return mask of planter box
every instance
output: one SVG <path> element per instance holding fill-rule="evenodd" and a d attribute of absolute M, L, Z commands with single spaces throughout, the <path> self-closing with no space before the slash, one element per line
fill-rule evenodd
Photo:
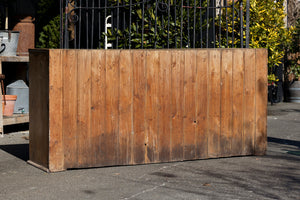
<path fill-rule="evenodd" d="M 30 57 L 30 163 L 51 172 L 60 171 L 70 168 L 81 168 L 120 165 L 128 165 L 224 157 L 246 155 L 262 155 L 266 153 L 267 137 L 267 51 L 263 49 L 188 49 L 186 50 L 30 50 Z"/>

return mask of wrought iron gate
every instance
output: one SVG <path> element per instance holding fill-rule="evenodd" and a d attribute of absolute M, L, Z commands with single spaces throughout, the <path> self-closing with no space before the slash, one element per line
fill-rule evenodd
<path fill-rule="evenodd" d="M 249 43 L 249 0 L 61 0 L 61 48 L 92 49 L 112 48 L 117 49 L 174 48 L 209 48 L 248 47 Z"/>

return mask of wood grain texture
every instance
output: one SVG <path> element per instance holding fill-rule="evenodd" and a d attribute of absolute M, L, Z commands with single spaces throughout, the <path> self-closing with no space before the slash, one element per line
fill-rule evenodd
<path fill-rule="evenodd" d="M 237 49 L 233 51 L 233 103 L 233 127 L 231 148 L 232 150 L 232 155 L 240 155 L 242 154 L 243 136 L 243 110 L 244 90 L 243 92 L 244 86 L 244 58 L 243 51 L 239 49 Z"/>
<path fill-rule="evenodd" d="M 170 145 L 170 140 L 171 134 L 170 136 L 171 114 L 171 107 L 170 105 L 171 101 L 170 97 L 171 81 L 171 53 L 167 50 L 159 51 L 160 55 L 159 80 L 159 84 L 158 99 L 159 102 L 158 119 L 159 126 L 158 131 L 159 136 L 158 137 L 158 141 L 159 161 L 161 162 L 165 162 L 170 161 L 171 152 L 170 151 L 171 146 Z"/>
<path fill-rule="evenodd" d="M 196 73 L 196 86 L 195 90 L 196 104 L 195 110 L 196 108 L 196 121 L 197 125 L 196 130 L 196 157 L 199 158 L 207 158 L 208 156 L 208 110 L 209 102 L 207 96 L 208 98 L 208 85 L 210 84 L 208 74 L 208 51 L 206 50 L 198 50 L 197 52 Z"/>
<path fill-rule="evenodd" d="M 255 143 L 255 155 L 263 155 L 266 153 L 267 145 L 267 91 L 267 56 L 267 51 L 264 49 L 257 49 L 256 52 L 256 80 L 255 97 L 256 105 L 255 109 L 256 113 L 256 122 Z"/>
<path fill-rule="evenodd" d="M 183 160 L 183 139 L 184 141 L 183 134 L 183 106 L 184 84 L 184 74 L 185 60 L 185 56 L 184 51 L 180 50 L 172 51 L 171 66 L 171 114 L 172 118 L 171 125 L 171 137 L 170 141 L 171 145 L 171 160 L 174 161 L 179 160 Z"/>
<path fill-rule="evenodd" d="M 119 80 L 120 82 L 119 75 L 119 57 L 120 51 L 116 50 L 111 50 L 106 52 L 106 96 L 106 120 L 105 133 L 101 139 L 101 140 L 106 141 L 102 143 L 105 151 L 104 159 L 106 164 L 110 165 L 114 165 L 117 163 L 119 151 L 119 134 L 118 136 L 119 128 Z"/>
<path fill-rule="evenodd" d="M 128 163 L 131 159 L 131 152 L 133 125 L 132 108 L 133 110 L 133 69 L 131 53 L 130 51 L 120 51 L 120 86 L 119 109 L 119 149 L 118 164 L 123 165 Z"/>
<path fill-rule="evenodd" d="M 62 50 L 63 67 L 64 71 L 63 72 L 63 78 L 64 76 L 63 83 L 64 87 L 63 92 L 63 136 L 64 152 L 65 168 L 73 168 L 78 167 L 78 161 L 77 152 L 78 148 L 77 139 L 78 141 L 77 120 L 78 116 L 77 109 L 78 111 L 77 104 L 77 94 L 78 96 L 77 87 L 77 81 L 78 83 L 77 74 L 78 74 L 77 69 L 77 50 Z"/>
<path fill-rule="evenodd" d="M 30 54 L 29 83 L 30 90 L 29 91 L 30 98 L 29 103 L 30 125 L 29 129 L 30 133 L 29 138 L 29 159 L 33 162 L 44 167 L 49 168 L 49 111 L 48 107 L 49 101 L 49 52 L 45 50 L 46 51 L 33 52 Z"/>
<path fill-rule="evenodd" d="M 221 124 L 220 147 L 220 156 L 227 156 L 231 155 L 231 145 L 232 135 L 233 127 L 232 129 L 233 121 L 232 115 L 233 91 L 232 87 L 233 85 L 233 54 L 231 50 L 222 50 L 221 72 Z"/>
<path fill-rule="evenodd" d="M 221 102 L 220 96 L 221 92 L 220 87 L 221 74 L 220 76 L 221 68 L 220 64 L 221 59 L 221 55 L 220 51 L 216 50 L 211 50 L 213 51 L 209 51 L 209 78 L 210 82 L 209 87 L 209 95 L 208 99 L 209 103 L 209 109 L 208 114 L 209 124 L 208 131 L 209 129 L 208 142 L 208 156 L 212 158 L 214 157 L 218 157 L 219 153 L 220 137 L 220 100 Z"/>
<path fill-rule="evenodd" d="M 87 50 L 83 50 L 77 55 L 78 77 L 77 88 L 78 92 L 77 99 L 78 114 L 77 123 L 77 135 L 78 141 L 77 139 L 78 155 L 78 166 L 83 167 L 90 166 L 92 162 L 92 156 L 90 156 L 91 150 L 90 152 L 91 146 L 91 117 L 91 79 L 91 51 Z"/>
<path fill-rule="evenodd" d="M 91 154 L 92 158 L 91 162 L 95 164 L 95 166 L 101 166 L 105 164 L 103 158 L 105 155 L 105 149 L 103 149 L 103 144 L 106 141 L 101 140 L 102 135 L 104 135 L 106 121 L 105 114 L 106 113 L 105 100 L 106 66 L 106 55 L 105 51 L 92 50 L 92 64 L 91 71 L 92 69 L 91 82 L 91 140 Z"/>
<path fill-rule="evenodd" d="M 146 139 L 145 128 L 145 115 L 146 85 L 146 52 L 141 50 L 132 51 L 133 64 L 132 69 L 133 67 L 133 112 L 132 116 L 133 120 L 133 135 L 130 136 L 131 140 L 130 142 L 132 155 L 130 159 L 132 164 L 141 164 L 145 162 L 146 142 L 145 144 Z"/>
<path fill-rule="evenodd" d="M 244 58 L 245 60 L 244 87 L 244 91 L 243 112 L 244 115 L 243 120 L 243 150 L 242 154 L 245 155 L 252 155 L 254 152 L 254 146 L 255 124 L 255 71 L 255 67 L 256 63 L 255 50 L 251 49 L 247 49 L 246 51 L 245 49 L 245 54 Z"/>
<path fill-rule="evenodd" d="M 189 51 L 185 51 L 185 60 L 184 83 L 184 97 L 183 102 L 184 102 L 183 106 L 184 110 L 183 124 L 184 144 L 184 158 L 185 160 L 189 160 L 194 159 L 196 154 L 195 143 L 196 140 L 195 135 L 196 130 L 195 107 L 196 104 L 195 99 L 195 95 L 196 67 L 196 51 L 192 50 L 187 50 Z"/>
<path fill-rule="evenodd" d="M 49 171 L 59 171 L 64 169 L 64 149 L 62 141 L 63 141 L 63 82 L 63 72 L 61 50 L 57 51 L 51 51 L 50 49 L 49 56 L 49 65 L 51 66 L 49 69 L 49 113 L 50 111 L 49 120 Z"/>
<path fill-rule="evenodd" d="M 146 58 L 147 65 L 146 70 L 147 90 L 146 97 L 146 108 L 145 113 L 146 127 L 145 125 L 146 131 L 146 141 L 145 139 L 146 146 L 145 159 L 145 163 L 153 162 L 157 162 L 159 158 L 158 145 L 158 105 L 159 107 L 158 100 L 159 82 L 158 77 L 159 79 L 159 66 L 160 68 L 159 51 L 148 51 Z"/>
<path fill-rule="evenodd" d="M 30 160 L 34 165 L 56 171 L 72 168 L 79 168 L 120 165 L 152 163 L 243 155 L 262 155 L 266 152 L 267 137 L 266 133 L 267 87 L 267 50 L 237 49 L 190 49 L 188 50 L 44 50 L 35 51 L 31 56 L 30 79 L 32 86 L 30 92 Z"/>

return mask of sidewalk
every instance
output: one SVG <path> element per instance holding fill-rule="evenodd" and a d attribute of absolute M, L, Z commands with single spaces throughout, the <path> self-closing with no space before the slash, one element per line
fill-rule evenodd
<path fill-rule="evenodd" d="M 300 104 L 282 103 L 268 107 L 268 148 L 267 155 L 262 157 L 253 156 L 203 160 L 146 165 L 70 170 L 63 172 L 48 174 L 26 163 L 28 159 L 28 131 L 6 134 L 4 138 L 0 138 L 0 199 L 26 199 L 30 200 L 37 199 L 73 199 L 152 199 L 156 200 L 169 199 L 254 199 L 299 199 L 300 195 Z"/>

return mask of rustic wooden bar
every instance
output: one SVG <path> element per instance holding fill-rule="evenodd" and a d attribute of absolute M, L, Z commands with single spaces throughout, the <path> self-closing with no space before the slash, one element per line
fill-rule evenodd
<path fill-rule="evenodd" d="M 60 171 L 70 168 L 81 168 L 120 165 L 128 165 L 224 157 L 247 155 L 264 155 L 266 151 L 267 137 L 267 51 L 263 49 L 176 49 L 172 50 L 30 50 L 30 57 L 30 162 L 34 165 L 51 172 Z"/>

